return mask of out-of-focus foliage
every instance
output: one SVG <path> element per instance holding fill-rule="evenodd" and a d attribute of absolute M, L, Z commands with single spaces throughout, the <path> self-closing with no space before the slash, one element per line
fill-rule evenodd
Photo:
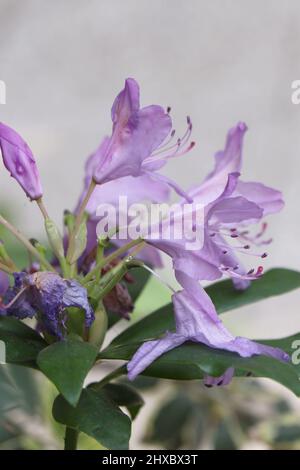
<path fill-rule="evenodd" d="M 157 406 L 143 439 L 146 444 L 156 447 L 168 449 L 231 449 L 235 450 L 247 447 L 253 448 L 290 449 L 300 449 L 300 411 L 293 409 L 289 401 L 260 381 L 249 380 L 235 380 L 229 387 L 206 389 L 198 382 L 170 382 L 162 403 Z M 143 378 L 142 390 L 147 390 L 146 386 L 147 378 Z M 151 394 L 155 393 L 153 386 L 153 379 L 150 380 Z M 160 387 L 160 380 L 155 384 Z M 139 386 L 138 382 L 134 385 Z"/>

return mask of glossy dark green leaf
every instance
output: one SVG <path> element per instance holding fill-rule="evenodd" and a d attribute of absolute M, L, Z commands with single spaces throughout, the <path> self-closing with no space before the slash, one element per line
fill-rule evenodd
<path fill-rule="evenodd" d="M 107 394 L 108 397 L 116 403 L 116 405 L 126 407 L 130 414 L 132 419 L 136 419 L 135 418 L 143 405 L 144 405 L 144 400 L 134 387 L 130 385 L 120 383 L 109 383 L 104 386 L 103 389 Z M 90 387 L 95 390 L 99 389 L 97 384 L 92 384 Z"/>
<path fill-rule="evenodd" d="M 25 365 L 33 365 L 39 352 L 48 345 L 39 334 L 34 330 L 15 318 L 7 317 L 2 317 L 0 320 L 0 340 L 4 341 L 6 348 L 6 362 Z"/>
<path fill-rule="evenodd" d="M 93 365 L 97 354 L 97 349 L 90 344 L 70 337 L 65 340 L 57 342 L 42 350 L 38 356 L 37 361 L 38 365 L 41 370 L 56 386 L 60 392 L 71 405 L 75 406 L 79 399 L 85 377 Z"/>
<path fill-rule="evenodd" d="M 280 383 L 293 391 L 296 395 L 300 396 L 300 365 L 296 365 L 291 362 L 284 363 L 272 358 L 264 356 L 254 356 L 250 358 L 243 358 L 236 354 L 225 351 L 210 348 L 201 344 L 187 343 L 165 354 L 156 360 L 149 368 L 144 371 L 144 375 L 156 377 L 180 380 L 202 379 L 204 374 L 208 374 L 216 377 L 222 375 L 228 367 L 234 366 L 236 376 L 244 376 L 250 373 L 256 377 L 268 377 Z M 118 346 L 102 352 L 102 357 L 113 359 L 121 359 L 128 360 L 130 359 L 140 343 Z M 294 351 L 292 345 L 295 340 L 300 340 L 300 334 L 294 336 L 277 340 L 259 342 L 281 348 L 291 355 Z"/>
<path fill-rule="evenodd" d="M 282 268 L 273 268 L 265 273 L 261 278 L 252 282 L 249 288 L 244 291 L 238 291 L 233 288 L 232 280 L 227 280 L 218 282 L 209 286 L 206 290 L 209 295 L 212 299 L 217 309 L 218 313 L 223 313 L 245 305 L 269 298 L 269 297 L 282 295 L 298 288 L 300 288 L 300 272 L 293 270 Z"/>
<path fill-rule="evenodd" d="M 262 356 L 255 356 L 251 358 L 242 358 L 236 354 L 220 350 L 212 349 L 200 344 L 186 344 L 165 354 L 158 359 L 145 371 L 144 375 L 155 377 L 183 380 L 203 378 L 204 373 L 215 376 L 222 375 L 228 367 L 234 366 L 237 374 L 243 376 L 249 373 L 257 377 L 269 377 L 281 383 L 293 391 L 296 395 L 300 395 L 300 367 L 289 363 L 283 363 L 271 358 Z M 251 287 L 247 291 L 239 292 L 234 290 L 231 281 L 222 281 L 208 287 L 207 290 L 220 313 L 273 296 L 285 293 L 300 286 L 300 272 L 283 269 L 272 269 L 266 273 L 264 277 L 252 283 Z M 174 330 L 174 322 L 172 305 L 167 305 L 133 325 L 118 336 L 113 341 L 100 355 L 101 358 L 130 360 L 135 351 L 143 341 L 159 337 L 167 331 Z M 300 335 L 296 336 L 272 341 L 264 341 L 265 344 L 271 344 L 281 348 L 290 354 L 293 354 L 292 344 Z"/>
<path fill-rule="evenodd" d="M 78 404 L 75 408 L 69 405 L 60 394 L 56 399 L 53 406 L 53 415 L 56 421 L 60 423 L 84 433 L 98 441 L 104 447 L 110 449 L 123 450 L 128 448 L 131 430 L 131 424 L 130 420 L 117 406 L 113 401 L 109 399 L 106 392 L 102 389 L 96 391 L 90 388 L 83 391 Z"/>
<path fill-rule="evenodd" d="M 220 281 L 208 287 L 206 290 L 213 301 L 219 314 L 224 313 L 230 310 L 265 299 L 269 297 L 283 294 L 300 287 L 300 273 L 292 270 L 277 268 L 269 271 L 260 279 L 253 282 L 247 291 L 238 291 L 233 288 L 231 280 Z M 134 324 L 114 339 L 108 349 L 116 346 L 148 339 L 159 337 L 167 331 L 171 331 L 175 328 L 172 304 L 169 304 Z"/>

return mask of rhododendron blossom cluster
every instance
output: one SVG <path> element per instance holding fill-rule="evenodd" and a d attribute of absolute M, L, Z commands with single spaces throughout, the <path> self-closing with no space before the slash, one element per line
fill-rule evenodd
<path fill-rule="evenodd" d="M 230 278 L 234 289 L 242 294 L 253 283 L 259 283 L 263 275 L 263 265 L 271 239 L 267 232 L 265 217 L 280 211 L 284 205 L 281 192 L 260 182 L 246 181 L 242 168 L 243 145 L 247 127 L 245 123 L 239 122 L 228 131 L 224 148 L 216 153 L 210 174 L 200 182 L 193 172 L 193 160 L 200 151 L 191 138 L 193 128 L 191 118 L 186 117 L 186 131 L 179 137 L 173 128 L 171 109 L 156 105 L 141 107 L 139 84 L 132 78 L 127 78 L 124 87 L 114 100 L 111 111 L 112 130 L 110 135 L 103 137 L 98 148 L 86 161 L 83 188 L 73 208 L 64 209 L 62 231 L 53 221 L 44 202 L 42 184 L 33 151 L 17 132 L 4 123 L 0 123 L 0 147 L 4 165 L 32 202 L 37 204 L 43 218 L 49 247 L 44 247 L 40 241 L 29 239 L 0 214 L 0 224 L 14 236 L 30 254 L 31 263 L 26 266 L 18 266 L 2 243 L 0 247 L 1 292 L 0 319 L 14 318 L 20 321 L 31 319 L 31 325 L 48 348 L 58 343 L 62 347 L 73 337 L 99 352 L 113 314 L 129 320 L 134 307 L 131 287 L 137 285 L 142 271 L 154 273 L 162 265 L 166 255 L 172 260 L 174 279 L 181 285 L 178 291 L 172 290 L 174 328 L 157 336 L 150 334 L 135 346 L 126 365 L 128 378 L 132 381 L 170 351 L 189 343 L 204 345 L 214 351 L 230 352 L 238 357 L 268 356 L 280 362 L 289 362 L 289 355 L 281 348 L 236 336 L 227 329 L 217 312 L 213 302 L 202 282 Z M 132 204 L 151 205 L 169 202 L 172 191 L 177 200 L 171 216 L 156 221 L 144 220 L 144 230 L 126 231 L 134 217 L 133 213 L 120 209 L 120 199 L 125 198 L 128 209 Z M 184 159 L 191 170 L 191 189 L 183 187 L 160 172 L 174 158 Z M 203 373 L 204 385 L 228 385 L 235 373 L 235 365 L 229 363 L 219 376 L 212 375 L 209 370 Z M 178 230 L 178 220 L 181 228 L 183 212 L 188 219 L 190 231 Z M 100 210 L 104 203 L 114 209 L 114 219 Z M 197 243 L 192 243 L 191 234 L 198 234 Z M 195 147 L 194 156 L 189 154 Z"/>

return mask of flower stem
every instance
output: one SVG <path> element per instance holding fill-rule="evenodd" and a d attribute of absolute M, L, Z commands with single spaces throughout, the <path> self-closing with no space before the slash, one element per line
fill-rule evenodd
<path fill-rule="evenodd" d="M 144 242 L 143 241 L 142 239 L 136 239 L 123 246 L 114 251 L 113 253 L 105 258 L 101 259 L 96 265 L 94 269 L 90 271 L 84 279 L 83 285 L 84 284 L 85 284 L 91 280 L 97 273 L 99 269 L 101 269 L 115 259 L 125 253 L 131 248 Z"/>
<path fill-rule="evenodd" d="M 1 215 L 0 216 L 0 224 L 2 225 L 15 236 L 38 261 L 50 271 L 55 271 L 51 264 L 46 260 L 46 258 L 41 255 L 38 251 L 23 234 L 9 222 Z"/>
<path fill-rule="evenodd" d="M 45 219 L 49 218 L 48 212 L 47 211 L 44 205 L 42 198 L 40 198 L 36 200 L 36 202 L 44 218 Z"/>
<path fill-rule="evenodd" d="M 74 230 L 76 234 L 76 229 L 78 230 L 79 227 L 82 221 L 86 207 L 91 196 L 96 186 L 96 182 L 93 180 L 92 180 L 89 187 L 87 192 L 82 202 L 77 215 L 76 217 Z"/>
<path fill-rule="evenodd" d="M 2 271 L 8 274 L 12 274 L 14 271 L 7 266 L 1 263 L 0 264 L 0 271 Z"/>
<path fill-rule="evenodd" d="M 109 373 L 109 374 L 100 380 L 99 382 L 92 385 L 92 388 L 97 390 L 111 381 L 123 375 L 126 375 L 127 371 L 126 365 L 123 365 L 118 368 Z M 97 360 L 97 362 L 101 361 L 101 358 Z"/>
<path fill-rule="evenodd" d="M 78 431 L 70 427 L 66 426 L 65 437 L 65 443 L 64 450 L 75 450 L 77 449 L 78 435 L 79 435 Z"/>
<path fill-rule="evenodd" d="M 69 244 L 67 254 L 67 260 L 70 255 L 71 252 L 72 254 L 73 247 L 77 233 L 81 224 L 83 220 L 86 207 L 91 196 L 96 186 L 96 183 L 92 180 L 85 196 L 79 208 L 75 221 L 74 228 L 70 236 Z"/>

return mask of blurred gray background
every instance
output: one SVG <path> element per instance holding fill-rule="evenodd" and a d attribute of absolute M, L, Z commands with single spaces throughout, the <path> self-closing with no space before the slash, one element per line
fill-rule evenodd
<path fill-rule="evenodd" d="M 7 84 L 7 105 L 0 105 L 1 120 L 18 130 L 27 140 L 37 158 L 45 192 L 45 202 L 51 215 L 60 223 L 63 208 L 73 208 L 81 189 L 85 157 L 98 145 L 102 136 L 110 130 L 110 107 L 117 92 L 122 88 L 124 79 L 129 76 L 135 77 L 141 85 L 143 104 L 157 103 L 171 106 L 175 129 L 184 130 L 186 114 L 192 117 L 197 145 L 192 154 L 172 162 L 167 166 L 167 173 L 187 187 L 200 181 L 213 166 L 213 154 L 223 146 L 227 130 L 239 120 L 245 120 L 249 127 L 244 154 L 243 179 L 262 181 L 284 191 L 286 210 L 272 219 L 270 233 L 275 239 L 266 266 L 278 265 L 300 269 L 299 243 L 300 239 L 299 177 L 300 165 L 300 106 L 291 104 L 291 81 L 300 78 L 300 4 L 298 0 L 209 0 L 106 0 L 0 0 L 0 78 Z M 234 332 L 252 337 L 283 336 L 300 330 L 300 291 L 281 298 L 269 300 L 226 316 L 226 322 Z M 30 236 L 42 234 L 42 221 L 36 207 L 27 202 L 20 189 L 3 168 L 0 173 L 1 206 L 8 205 L 18 218 L 20 227 Z"/>

